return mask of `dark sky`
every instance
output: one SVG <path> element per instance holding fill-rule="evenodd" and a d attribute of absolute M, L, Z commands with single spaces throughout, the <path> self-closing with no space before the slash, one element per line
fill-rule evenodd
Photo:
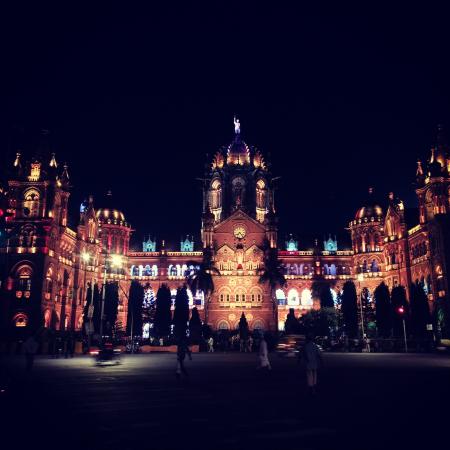
<path fill-rule="evenodd" d="M 282 232 L 298 232 L 301 246 L 303 236 L 343 231 L 372 184 L 382 199 L 392 189 L 414 207 L 413 183 L 417 157 L 427 158 L 437 123 L 450 124 L 449 16 L 444 9 L 385 9 L 372 7 L 364 9 L 315 10 L 273 5 L 271 9 L 252 2 L 236 5 L 223 1 L 208 7 L 193 7 L 194 1 L 164 9 L 136 7 L 124 2 L 84 7 L 79 3 L 60 2 L 58 6 L 16 4 L 14 10 L 2 10 L 2 102 L 2 143 L 8 162 L 16 150 L 16 134 L 23 134 L 26 142 L 42 128 L 51 130 L 51 142 L 59 160 L 68 162 L 73 183 L 72 204 L 74 214 L 84 196 L 93 192 L 100 207 L 102 194 L 111 188 L 119 206 L 135 229 L 137 237 L 149 233 L 176 239 L 183 233 L 198 233 L 200 225 L 201 193 L 195 178 L 202 175 L 206 153 L 211 154 L 232 140 L 234 112 L 240 116 L 244 140 L 271 154 L 274 174 L 282 177 L 277 203 Z"/>

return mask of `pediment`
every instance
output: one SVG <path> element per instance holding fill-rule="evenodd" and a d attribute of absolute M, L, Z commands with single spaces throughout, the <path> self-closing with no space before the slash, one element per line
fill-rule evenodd
<path fill-rule="evenodd" d="M 241 210 L 237 210 L 231 215 L 226 219 L 215 226 L 214 231 L 217 233 L 225 232 L 229 232 L 233 228 L 234 224 L 241 223 L 245 224 L 249 232 L 254 233 L 265 233 L 265 225 L 257 221 Z"/>
<path fill-rule="evenodd" d="M 233 248 L 231 248 L 228 244 L 224 244 L 218 249 L 216 253 L 218 256 L 227 255 L 234 255 L 235 252 Z"/>

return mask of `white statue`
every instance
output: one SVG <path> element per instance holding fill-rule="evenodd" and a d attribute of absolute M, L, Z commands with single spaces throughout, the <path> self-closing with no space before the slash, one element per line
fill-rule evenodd
<path fill-rule="evenodd" d="M 236 134 L 240 134 L 240 124 L 239 119 L 236 118 L 236 116 L 234 116 L 234 122 L 235 132 Z"/>

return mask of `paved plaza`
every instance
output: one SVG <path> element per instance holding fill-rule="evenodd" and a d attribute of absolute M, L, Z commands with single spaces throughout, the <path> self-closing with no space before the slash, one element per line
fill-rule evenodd
<path fill-rule="evenodd" d="M 32 376 L 24 374 L 22 357 L 2 358 L 12 379 L 8 392 L 1 397 L 2 410 L 9 413 L 2 421 L 4 437 L 14 444 L 14 448 L 109 449 L 244 449 L 272 448 L 277 449 L 378 449 L 399 448 L 413 444 L 426 448 L 446 447 L 448 440 L 448 413 L 450 402 L 450 357 L 443 355 L 413 354 L 325 354 L 325 365 L 320 374 L 319 391 L 315 399 L 306 395 L 304 371 L 295 359 L 272 356 L 273 370 L 267 373 L 256 372 L 256 354 L 215 353 L 193 355 L 193 361 L 188 361 L 189 380 L 180 382 L 175 379 L 175 354 L 125 355 L 120 366 L 96 367 L 89 356 L 53 360 L 46 357 L 37 357 Z"/>

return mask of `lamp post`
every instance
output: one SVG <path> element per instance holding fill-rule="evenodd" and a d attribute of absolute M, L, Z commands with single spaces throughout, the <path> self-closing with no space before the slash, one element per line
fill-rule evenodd
<path fill-rule="evenodd" d="M 403 306 L 399 306 L 401 307 L 398 307 L 397 311 L 400 316 L 402 320 L 403 326 L 404 344 L 405 351 L 406 353 L 408 352 L 407 339 L 406 331 L 405 316 L 404 317 L 405 310 Z"/>
<path fill-rule="evenodd" d="M 83 294 L 85 297 L 86 285 L 87 269 L 89 261 L 90 261 L 90 255 L 88 252 L 84 251 L 81 255 L 81 258 L 84 263 L 84 277 L 83 290 Z"/>
<path fill-rule="evenodd" d="M 85 325 L 85 330 L 88 336 L 88 350 L 91 345 L 92 315 L 89 311 L 92 311 L 93 305 L 93 282 L 92 280 L 91 289 L 91 304 L 88 308 L 87 314 L 88 322 L 85 322 L 84 327 Z M 86 289 L 87 267 L 90 260 L 91 256 L 88 252 L 84 251 L 81 255 L 81 259 L 83 260 L 84 264 L 84 279 L 83 294 L 86 298 Z M 83 309 L 85 305 L 83 301 Z M 90 324 L 86 327 L 87 323 Z"/>
<path fill-rule="evenodd" d="M 105 300 L 106 290 L 107 271 L 108 261 L 109 258 L 110 266 L 111 268 L 115 267 L 120 268 L 122 265 L 122 255 L 113 254 L 105 257 L 104 268 L 103 288 L 102 295 L 100 319 L 100 337 L 101 343 L 103 340 L 103 333 L 104 311 Z"/>

